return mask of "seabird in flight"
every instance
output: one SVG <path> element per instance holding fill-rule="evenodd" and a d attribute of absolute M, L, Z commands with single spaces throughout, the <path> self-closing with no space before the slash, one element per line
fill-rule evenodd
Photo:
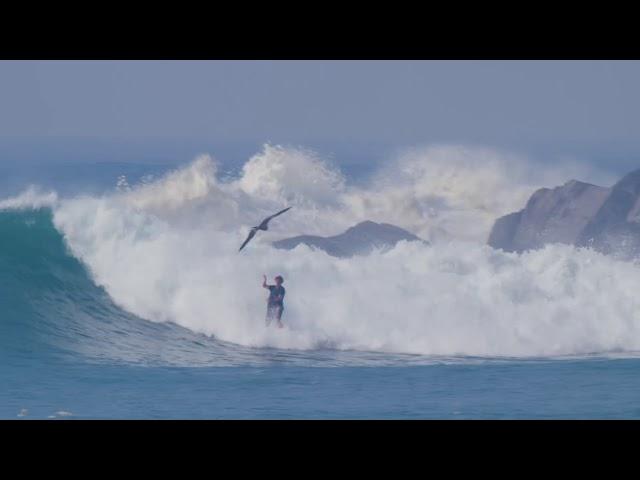
<path fill-rule="evenodd" d="M 266 218 L 256 227 L 252 227 L 250 232 L 248 236 L 244 242 L 241 246 L 239 250 L 240 252 L 244 248 L 249 241 L 254 237 L 258 230 L 268 231 L 268 224 L 271 219 L 287 211 L 293 207 L 289 207 L 277 213 Z"/>

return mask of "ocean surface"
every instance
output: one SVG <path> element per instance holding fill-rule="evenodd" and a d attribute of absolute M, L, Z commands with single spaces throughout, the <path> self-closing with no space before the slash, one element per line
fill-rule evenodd
<path fill-rule="evenodd" d="M 327 161 L 312 151 L 268 145 L 242 162 L 230 163 L 206 156 L 169 163 L 51 161 L 36 165 L 1 164 L 0 196 L 0 419 L 640 419 L 640 266 L 560 244 L 520 255 L 493 250 L 484 243 L 493 219 L 520 208 L 535 188 L 560 184 L 576 176 L 586 180 L 605 174 L 575 167 L 533 166 L 498 152 L 450 147 L 414 151 L 374 166 Z M 270 247 L 272 240 L 303 233 L 331 235 L 365 219 L 394 223 L 430 241 L 430 246 L 408 242 L 361 257 L 340 260 L 303 246 L 284 252 Z M 284 275 L 287 292 L 283 330 L 264 327 L 265 292 L 261 287 L 262 275 Z M 237 249 L 253 224 L 285 205 L 294 207 L 238 254 Z"/>

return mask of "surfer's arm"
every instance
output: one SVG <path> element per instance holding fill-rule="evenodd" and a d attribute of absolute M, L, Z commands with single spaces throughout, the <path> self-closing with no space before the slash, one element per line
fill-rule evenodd
<path fill-rule="evenodd" d="M 263 275 L 263 282 L 262 287 L 268 289 L 269 287 L 266 282 L 266 277 L 267 276 Z"/>

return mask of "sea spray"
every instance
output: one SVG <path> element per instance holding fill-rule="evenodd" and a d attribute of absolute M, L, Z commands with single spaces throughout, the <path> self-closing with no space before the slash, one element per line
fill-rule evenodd
<path fill-rule="evenodd" d="M 386 193 L 375 180 L 369 190 L 351 189 L 320 158 L 285 149 L 269 147 L 247 163 L 239 180 L 219 181 L 214 160 L 205 156 L 155 182 L 101 198 L 84 197 L 60 201 L 54 212 L 54 221 L 75 256 L 85 263 L 95 282 L 106 290 L 116 304 L 135 315 L 154 322 L 172 322 L 195 331 L 244 346 L 313 349 L 326 344 L 334 348 L 431 355 L 526 356 L 569 355 L 640 350 L 640 317 L 635 293 L 640 285 L 640 271 L 634 264 L 619 262 L 591 251 L 558 245 L 516 256 L 484 246 L 476 225 L 470 225 L 468 235 L 454 228 L 448 240 L 428 246 L 402 241 L 392 250 L 349 259 L 337 259 L 304 246 L 281 252 L 270 247 L 270 241 L 292 234 L 312 232 L 332 233 L 375 210 L 376 218 L 407 227 L 419 221 L 466 212 L 468 223 L 478 209 L 496 216 L 502 208 L 517 208 L 535 187 L 525 173 L 508 178 L 513 183 L 523 180 L 516 190 L 495 175 L 508 176 L 508 169 L 501 174 L 498 165 L 509 165 L 498 156 L 492 166 L 490 190 L 459 188 L 476 179 L 479 166 L 460 168 L 469 163 L 467 150 L 459 161 L 459 150 L 447 152 L 456 174 L 440 176 L 451 181 L 451 187 L 418 187 L 433 170 L 409 174 L 415 181 L 412 199 L 389 203 L 387 214 L 369 198 Z M 288 327 L 285 331 L 264 328 L 264 293 L 260 287 L 261 274 L 283 274 L 288 292 L 284 320 Z M 239 255 L 237 249 L 249 227 L 265 214 L 290 202 L 296 206 L 295 215 L 283 217 Z M 428 196 L 435 213 L 401 208 Z M 421 158 L 427 165 L 432 158 L 442 173 L 444 150 Z M 362 195 L 359 209 L 353 207 L 356 195 Z M 540 177 L 549 178 L 553 172 L 543 172 Z M 388 193 L 399 188 L 387 185 Z"/>

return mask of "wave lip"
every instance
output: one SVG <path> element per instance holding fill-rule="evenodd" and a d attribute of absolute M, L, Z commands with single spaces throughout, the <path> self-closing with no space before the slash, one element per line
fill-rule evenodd
<path fill-rule="evenodd" d="M 58 196 L 55 192 L 50 192 L 46 193 L 42 192 L 35 186 L 30 186 L 21 194 L 15 197 L 2 200 L 0 200 L 0 211 L 7 210 L 30 210 L 43 208 L 47 207 L 51 208 L 57 204 Z"/>

